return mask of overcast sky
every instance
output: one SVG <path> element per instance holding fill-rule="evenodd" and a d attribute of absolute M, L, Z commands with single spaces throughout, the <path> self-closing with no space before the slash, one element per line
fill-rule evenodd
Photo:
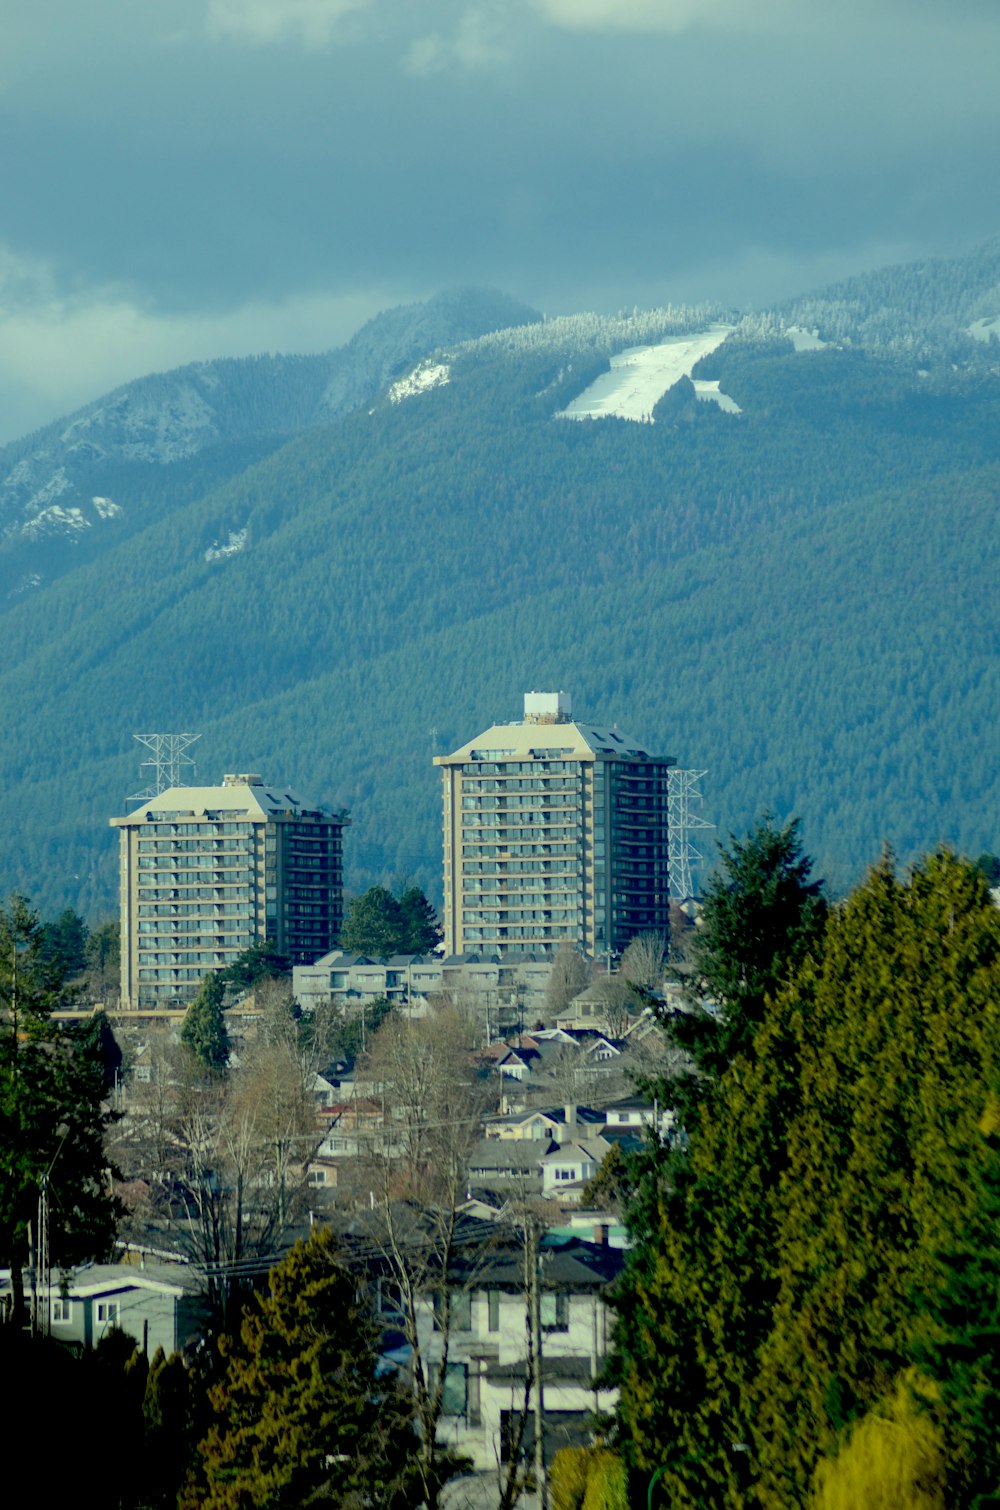
<path fill-rule="evenodd" d="M 12 438 L 129 378 L 196 358 L 269 350 L 317 350 L 339 343 L 378 309 L 459 284 L 491 284 L 552 313 L 704 298 L 759 304 L 886 261 L 966 249 L 1000 230 L 1000 4 L 988 0 L 620 0 L 166 0 L 161 6 L 113 0 L 0 0 L 0 440 Z"/>

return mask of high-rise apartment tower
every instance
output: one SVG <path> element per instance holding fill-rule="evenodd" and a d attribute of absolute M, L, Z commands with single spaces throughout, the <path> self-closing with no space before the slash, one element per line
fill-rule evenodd
<path fill-rule="evenodd" d="M 289 790 L 264 786 L 259 775 L 226 775 L 220 787 L 170 787 L 127 816 L 110 820 L 120 832 L 121 970 L 123 1008 L 141 1010 L 184 1006 L 192 999 L 204 974 L 231 963 L 242 950 L 265 937 L 295 963 L 309 962 L 334 947 L 342 925 L 342 833 L 349 821 L 345 813 L 305 807 Z"/>
<path fill-rule="evenodd" d="M 486 949 L 554 949 L 563 943 L 576 944 L 597 958 L 619 953 L 636 934 L 669 928 L 668 851 L 668 772 L 674 760 L 654 755 L 620 730 L 574 720 L 566 693 L 527 693 L 522 722 L 496 725 L 447 756 L 434 757 L 443 775 L 445 945 L 449 953 Z"/>

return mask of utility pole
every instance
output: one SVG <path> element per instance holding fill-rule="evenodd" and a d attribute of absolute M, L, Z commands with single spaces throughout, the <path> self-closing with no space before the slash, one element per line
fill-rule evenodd
<path fill-rule="evenodd" d="M 536 1377 L 534 1450 L 537 1510 L 548 1510 L 548 1492 L 544 1447 L 544 1399 L 541 1306 L 541 1259 L 539 1226 L 532 1220 L 526 1232 L 526 1238 L 531 1244 L 530 1280 L 531 1284 L 530 1308 L 533 1336 Z"/>

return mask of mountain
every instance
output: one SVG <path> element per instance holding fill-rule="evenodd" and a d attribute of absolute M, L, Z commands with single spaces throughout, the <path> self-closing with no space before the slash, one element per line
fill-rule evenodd
<path fill-rule="evenodd" d="M 905 268 L 835 297 L 750 315 L 713 307 L 536 321 L 414 352 L 378 394 L 219 479 L 206 449 L 160 470 L 189 480 L 144 522 L 8 607 L 0 685 L 0 777 L 9 803 L 3 885 L 21 887 L 48 909 L 70 902 L 92 917 L 112 907 L 117 861 L 107 819 L 142 782 L 132 732 L 199 731 L 199 775 L 216 781 L 224 770 L 256 770 L 315 799 L 352 808 L 346 863 L 354 886 L 407 875 L 440 892 L 440 792 L 431 757 L 518 711 L 524 689 L 564 687 L 580 716 L 615 722 L 706 776 L 706 819 L 737 830 L 764 808 L 802 815 L 806 844 L 840 890 L 890 841 L 903 860 L 942 840 L 974 853 L 995 846 L 1000 781 L 992 755 L 1000 687 L 995 626 L 1000 468 L 1000 374 L 995 347 L 967 333 L 977 301 L 985 318 L 995 284 L 991 250 L 937 273 L 933 319 L 919 303 L 924 280 Z M 625 351 L 644 345 L 671 381 L 645 425 L 614 418 L 639 369 Z M 805 317 L 818 305 L 895 309 L 877 341 Z M 597 382 L 607 419 L 561 418 Z"/>
<path fill-rule="evenodd" d="M 202 362 L 134 381 L 24 439 L 0 448 L 0 612 L 63 574 L 247 468 L 297 434 L 329 423 L 371 401 L 398 375 L 443 344 L 467 340 L 497 328 L 541 319 L 534 311 L 500 293 L 466 289 L 382 313 L 364 325 L 344 347 L 314 356 L 263 356 Z"/>

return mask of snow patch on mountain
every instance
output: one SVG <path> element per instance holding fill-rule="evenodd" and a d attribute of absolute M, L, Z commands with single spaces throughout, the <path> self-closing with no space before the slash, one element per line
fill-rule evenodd
<path fill-rule="evenodd" d="M 91 502 L 98 515 L 102 520 L 122 515 L 124 511 L 121 505 L 106 497 L 98 496 L 93 496 Z"/>
<path fill-rule="evenodd" d="M 785 333 L 792 343 L 796 352 L 815 351 L 825 349 L 830 343 L 824 341 L 820 338 L 817 329 L 808 330 L 794 325 L 787 328 Z"/>
<path fill-rule="evenodd" d="M 418 364 L 408 376 L 392 384 L 388 390 L 388 399 L 394 404 L 398 404 L 405 399 L 447 384 L 450 380 L 450 369 L 449 365 L 434 358 L 428 358 Z"/>
<path fill-rule="evenodd" d="M 22 596 L 26 593 L 37 589 L 42 586 L 43 578 L 38 572 L 31 572 L 23 576 L 13 588 L 7 594 L 8 599 L 15 599 Z"/>
<path fill-rule="evenodd" d="M 1000 315 L 993 315 L 976 320 L 967 327 L 968 334 L 974 339 L 981 342 L 988 343 L 994 334 L 1000 340 Z"/>
<path fill-rule="evenodd" d="M 166 463 L 192 457 L 218 434 L 212 407 L 191 382 L 178 382 L 164 395 L 161 385 L 153 385 L 153 391 L 133 387 L 118 391 L 107 400 L 93 405 L 68 425 L 60 437 L 63 444 L 74 449 L 82 445 L 99 445 L 98 436 L 105 444 L 112 443 L 117 454 L 136 461 Z"/>
<path fill-rule="evenodd" d="M 651 422 L 653 409 L 658 400 L 683 377 L 688 376 L 697 362 L 718 348 L 732 329 L 732 325 L 717 323 L 705 330 L 676 336 L 652 345 L 630 347 L 611 357 L 610 371 L 601 375 L 556 417 L 580 420 L 588 418 L 616 417 L 639 422 Z"/>
<path fill-rule="evenodd" d="M 204 552 L 204 560 L 211 563 L 227 559 L 242 551 L 246 547 L 248 540 L 248 529 L 245 527 L 239 530 L 229 532 L 226 544 L 221 546 L 217 540 Z"/>
<path fill-rule="evenodd" d="M 23 523 L 21 533 L 32 540 L 56 534 L 75 535 L 91 528 L 91 522 L 84 514 L 81 508 L 73 506 L 67 507 L 55 504 L 38 513 L 34 518 Z"/>
<path fill-rule="evenodd" d="M 735 400 L 720 391 L 720 380 L 692 380 L 696 396 L 700 401 L 713 402 L 724 412 L 734 414 L 741 414 L 742 410 Z"/>

